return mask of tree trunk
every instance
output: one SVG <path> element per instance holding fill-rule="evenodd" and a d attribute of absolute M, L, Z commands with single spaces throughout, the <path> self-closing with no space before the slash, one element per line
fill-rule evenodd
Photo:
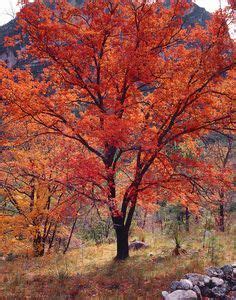
<path fill-rule="evenodd" d="M 222 203 L 220 203 L 219 210 L 219 227 L 220 231 L 224 232 L 225 231 L 224 212 L 224 204 Z"/>
<path fill-rule="evenodd" d="M 49 242 L 48 252 L 49 250 L 50 252 L 51 247 L 52 248 L 54 240 L 56 234 L 57 228 L 58 225 L 56 224 L 53 231 L 52 236 Z"/>
<path fill-rule="evenodd" d="M 115 228 L 117 240 L 117 254 L 115 259 L 120 260 L 124 260 L 129 257 L 129 251 L 128 236 L 128 232 L 125 228 L 124 226 L 118 226 Z"/>
<path fill-rule="evenodd" d="M 143 223 L 141 227 L 143 230 L 145 228 L 147 216 L 147 211 L 146 209 L 144 215 L 143 219 Z"/>
<path fill-rule="evenodd" d="M 43 239 L 39 233 L 37 233 L 33 241 L 33 247 L 34 255 L 35 257 L 39 257 L 44 255 L 45 245 L 45 244 Z"/>
<path fill-rule="evenodd" d="M 186 207 L 185 212 L 185 227 L 187 232 L 191 231 L 190 230 L 190 228 L 189 221 L 190 215 L 188 207 Z"/>
<path fill-rule="evenodd" d="M 66 246 L 63 252 L 64 255 L 67 251 L 69 247 L 73 233 L 75 228 L 78 217 L 78 214 L 74 220 L 70 233 Z"/>

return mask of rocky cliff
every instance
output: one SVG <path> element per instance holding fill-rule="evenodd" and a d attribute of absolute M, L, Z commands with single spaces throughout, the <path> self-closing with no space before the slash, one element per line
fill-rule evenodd
<path fill-rule="evenodd" d="M 40 73 L 42 69 L 42 65 L 36 60 L 29 60 L 27 61 L 18 58 L 17 50 L 22 50 L 26 47 L 23 43 L 18 45 L 14 47 L 4 47 L 4 41 L 5 37 L 9 36 L 13 36 L 19 33 L 19 29 L 17 29 L 17 19 L 15 19 L 0 27 L 0 60 L 6 62 L 9 67 L 19 68 L 23 68 L 30 63 L 31 68 L 34 73 Z M 205 9 L 195 5 L 193 7 L 185 17 L 185 22 L 186 26 L 190 25 L 193 26 L 197 23 L 201 24 L 204 27 L 206 20 L 210 18 L 210 13 L 205 10 Z M 68 0 L 74 5 L 79 5 L 83 3 L 83 0 Z"/>

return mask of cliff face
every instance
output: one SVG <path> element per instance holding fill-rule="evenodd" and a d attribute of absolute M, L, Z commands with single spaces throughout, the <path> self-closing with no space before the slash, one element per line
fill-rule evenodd
<path fill-rule="evenodd" d="M 10 36 L 12 36 L 18 33 L 16 27 L 16 18 L 8 23 L 0 27 L 0 60 L 5 61 L 9 67 L 10 67 L 14 66 L 17 62 L 17 55 L 16 51 L 19 50 L 17 47 L 5 47 L 4 45 L 4 41 L 5 37 Z"/>
<path fill-rule="evenodd" d="M 38 61 L 34 60 L 26 61 L 27 60 L 18 59 L 17 55 L 17 51 L 25 48 L 25 44 L 21 44 L 14 47 L 4 47 L 4 41 L 5 37 L 10 36 L 10 37 L 14 35 L 19 33 L 19 29 L 17 29 L 17 20 L 15 19 L 0 27 L 0 60 L 1 60 L 7 63 L 8 67 L 20 68 L 24 68 L 26 65 L 30 64 L 32 70 L 35 74 L 40 73 L 42 69 L 42 65 Z M 198 23 L 203 26 L 204 26 L 206 22 L 210 17 L 210 13 L 205 10 L 205 9 L 195 5 L 193 7 L 185 17 L 185 22 L 186 26 L 194 26 L 194 24 Z M 79 5 L 83 3 L 83 0 L 68 0 L 74 5 Z"/>

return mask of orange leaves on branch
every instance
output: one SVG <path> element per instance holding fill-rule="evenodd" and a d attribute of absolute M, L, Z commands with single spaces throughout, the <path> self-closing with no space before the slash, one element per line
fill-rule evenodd
<path fill-rule="evenodd" d="M 139 196 L 143 203 L 151 203 L 164 198 L 170 201 L 183 201 L 184 206 L 188 202 L 197 205 L 199 194 L 206 192 L 204 187 L 214 189 L 217 184 L 225 182 L 219 176 L 212 163 L 207 163 L 199 157 L 202 152 L 198 143 L 198 139 L 213 132 L 227 132 L 233 129 L 232 116 L 234 112 L 232 104 L 234 93 L 232 88 L 234 69 L 235 46 L 228 33 L 226 24 L 228 16 L 227 12 L 215 13 L 204 28 L 197 25 L 193 28 L 186 28 L 183 16 L 187 15 L 191 6 L 187 1 L 171 1 L 170 7 L 165 7 L 162 1 L 100 1 L 87 1 L 82 7 L 75 7 L 64 1 L 56 1 L 55 10 L 39 1 L 26 5 L 19 14 L 19 26 L 30 41 L 25 53 L 43 62 L 48 62 L 39 78 L 33 77 L 30 71 L 10 70 L 1 67 L 1 97 L 3 98 L 6 122 L 25 122 L 27 126 L 25 137 L 34 137 L 43 134 L 64 137 L 72 146 L 68 148 L 68 164 L 63 159 L 59 165 L 68 167 L 68 176 L 63 178 L 63 182 L 72 182 L 84 197 L 102 199 L 108 205 L 111 212 L 118 211 L 121 202 L 125 213 L 131 202 L 134 207 Z"/>

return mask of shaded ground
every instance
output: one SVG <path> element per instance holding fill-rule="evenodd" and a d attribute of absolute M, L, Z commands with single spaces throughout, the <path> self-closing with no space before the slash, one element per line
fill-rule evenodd
<path fill-rule="evenodd" d="M 202 250 L 202 237 L 198 234 L 190 235 L 185 238 L 184 247 L 187 251 L 187 253 L 178 257 L 173 257 L 172 253 L 173 247 L 173 242 L 165 236 L 161 235 L 150 238 L 146 237 L 151 248 L 131 253 L 131 257 L 125 262 L 117 263 L 112 260 L 115 255 L 115 244 L 105 244 L 97 246 L 92 245 L 76 250 L 71 251 L 64 255 L 59 254 L 55 255 L 48 255 L 42 258 L 20 258 L 11 262 L 0 262 L 0 278 L 1 282 L 0 295 L 0 299 L 117 299 L 160 299 L 161 291 L 167 289 L 172 281 L 189 272 L 203 272 L 206 267 L 210 265 L 221 265 L 225 263 L 233 261 L 235 252 L 234 245 L 233 233 L 227 235 L 218 233 L 215 244 L 210 243 Z"/>

